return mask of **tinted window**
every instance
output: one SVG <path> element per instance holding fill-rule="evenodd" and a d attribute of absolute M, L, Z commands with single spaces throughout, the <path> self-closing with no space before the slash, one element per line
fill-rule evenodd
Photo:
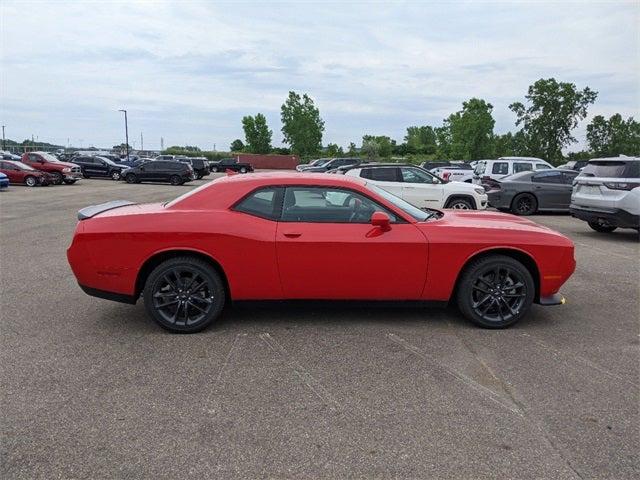
<path fill-rule="evenodd" d="M 529 171 L 533 170 L 533 166 L 532 163 L 527 163 L 515 162 L 513 168 L 513 173 L 517 173 L 525 171 Z"/>
<path fill-rule="evenodd" d="M 392 222 L 397 220 L 396 216 L 372 200 L 352 190 L 320 187 L 287 187 L 285 191 L 282 216 L 282 221 L 297 222 L 330 223 L 369 223 L 373 212 L 380 211 L 388 214 Z"/>
<path fill-rule="evenodd" d="M 400 169 L 401 173 L 403 182 L 408 183 L 415 183 L 430 184 L 434 183 L 434 177 L 423 171 L 416 168 L 404 167 Z"/>
<path fill-rule="evenodd" d="M 246 213 L 252 215 L 268 219 L 275 220 L 279 217 L 278 198 L 282 196 L 282 188 L 278 187 L 271 187 L 258 190 L 245 197 L 234 209 L 234 210 Z"/>
<path fill-rule="evenodd" d="M 390 181 L 395 182 L 400 180 L 398 168 L 394 167 L 390 167 L 386 168 L 364 168 L 359 175 L 363 178 L 379 181 Z"/>
<path fill-rule="evenodd" d="M 563 184 L 564 180 L 562 176 L 562 172 L 556 171 L 548 171 L 542 172 L 537 174 L 532 177 L 532 181 L 538 183 L 546 183 Z"/>
<path fill-rule="evenodd" d="M 508 163 L 506 162 L 495 162 L 493 165 L 492 170 L 492 174 L 496 174 L 505 175 L 509 173 L 508 170 Z M 480 173 L 481 172 L 476 171 L 476 173 Z"/>
<path fill-rule="evenodd" d="M 579 172 L 575 171 L 577 172 L 563 172 L 563 183 L 571 185 L 575 179 Z"/>
<path fill-rule="evenodd" d="M 541 170 L 550 169 L 552 168 L 548 165 L 540 163 L 539 163 L 535 165 L 535 169 L 537 170 Z"/>
<path fill-rule="evenodd" d="M 589 176 L 611 178 L 640 178 L 640 161 L 591 161 L 583 168 L 581 176 Z"/>

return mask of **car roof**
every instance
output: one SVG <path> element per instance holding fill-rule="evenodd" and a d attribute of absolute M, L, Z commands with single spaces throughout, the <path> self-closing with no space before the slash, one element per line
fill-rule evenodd
<path fill-rule="evenodd" d="M 609 161 L 613 162 L 614 161 L 620 162 L 621 161 L 639 161 L 640 157 L 637 157 L 621 155 L 617 157 L 612 157 L 598 158 L 590 159 L 589 162 L 593 162 L 598 161 L 598 162 Z"/>
<path fill-rule="evenodd" d="M 309 185 L 320 184 L 330 186 L 348 186 L 354 184 L 364 185 L 366 181 L 357 177 L 347 177 L 331 175 L 324 173 L 284 172 L 259 172 L 261 173 L 240 174 L 226 175 L 228 176 L 218 178 L 215 182 L 231 182 L 235 183 L 246 182 L 250 182 L 267 185 L 290 184 Z"/>

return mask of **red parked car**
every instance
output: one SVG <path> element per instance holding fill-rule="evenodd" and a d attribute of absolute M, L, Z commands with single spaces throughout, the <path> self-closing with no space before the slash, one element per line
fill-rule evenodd
<path fill-rule="evenodd" d="M 317 174 L 270 173 L 221 177 L 166 204 L 139 204 L 117 201 L 82 209 L 78 214 L 79 222 L 67 254 L 72 269 L 82 289 L 90 295 L 134 304 L 141 295 L 148 313 L 161 327 L 178 332 L 197 332 L 212 323 L 229 300 L 285 299 L 404 300 L 455 302 L 465 316 L 478 325 L 490 328 L 507 327 L 522 318 L 534 302 L 545 305 L 564 303 L 558 291 L 575 269 L 573 242 L 563 235 L 519 217 L 494 212 L 423 211 L 363 179 Z"/>
<path fill-rule="evenodd" d="M 59 161 L 55 156 L 46 152 L 29 152 L 23 154 L 21 161 L 26 164 L 38 170 L 49 173 L 52 177 L 55 184 L 66 184 L 71 185 L 82 178 L 81 170 L 79 166 L 73 163 Z"/>
<path fill-rule="evenodd" d="M 50 181 L 48 174 L 35 169 L 21 162 L 17 161 L 0 160 L 0 172 L 4 173 L 8 178 L 10 183 L 17 184 L 23 184 L 30 187 L 41 185 L 49 185 Z"/>

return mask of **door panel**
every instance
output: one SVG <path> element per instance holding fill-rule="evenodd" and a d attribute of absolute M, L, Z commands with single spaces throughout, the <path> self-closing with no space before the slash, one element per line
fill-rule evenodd
<path fill-rule="evenodd" d="M 276 246 L 279 270 L 284 297 L 292 299 L 420 299 L 426 278 L 427 268 L 427 240 L 414 224 L 392 224 L 389 231 L 384 232 L 370 224 L 279 222 L 277 227 Z"/>

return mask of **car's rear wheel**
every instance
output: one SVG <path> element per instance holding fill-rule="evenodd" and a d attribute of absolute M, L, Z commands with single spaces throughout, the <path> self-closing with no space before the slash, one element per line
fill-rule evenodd
<path fill-rule="evenodd" d="M 130 184 L 136 183 L 137 182 L 137 178 L 135 174 L 130 173 L 125 176 L 125 181 Z"/>
<path fill-rule="evenodd" d="M 523 317 L 529 310 L 533 301 L 535 293 L 535 285 L 531 274 L 523 264 L 510 257 L 502 255 L 491 255 L 472 262 L 463 272 L 457 291 L 457 302 L 460 310 L 464 316 L 477 325 L 486 328 L 505 328 L 515 323 Z"/>
<path fill-rule="evenodd" d="M 162 263 L 152 271 L 147 280 L 144 289 L 143 296 L 146 309 L 150 316 L 162 327 L 173 332 L 182 333 L 194 333 L 200 331 L 210 325 L 220 314 L 225 302 L 225 290 L 223 282 L 218 273 L 206 262 L 197 258 L 187 256 L 170 259 Z"/>
<path fill-rule="evenodd" d="M 177 186 L 182 184 L 182 180 L 180 176 L 176 175 L 172 175 L 169 180 L 170 180 L 171 185 Z"/>
<path fill-rule="evenodd" d="M 611 225 L 605 221 L 598 221 L 594 222 L 588 222 L 588 225 L 594 230 L 598 232 L 605 233 L 609 233 L 614 231 L 618 228 L 615 226 Z"/>
<path fill-rule="evenodd" d="M 475 209 L 472 203 L 469 199 L 463 198 L 454 198 L 447 202 L 447 208 L 455 209 L 470 210 Z"/>
<path fill-rule="evenodd" d="M 239 171 L 241 172 L 239 173 L 245 173 L 247 172 L 247 168 L 243 167 L 241 167 Z"/>
<path fill-rule="evenodd" d="M 532 195 L 527 193 L 523 193 L 516 196 L 513 201 L 511 208 L 512 212 L 518 215 L 527 216 L 532 214 L 536 212 L 538 207 L 536 198 Z"/>
<path fill-rule="evenodd" d="M 27 176 L 24 180 L 25 185 L 29 187 L 35 187 L 37 184 L 37 180 L 35 177 L 31 176 Z"/>
<path fill-rule="evenodd" d="M 53 178 L 53 183 L 56 185 L 60 185 L 63 183 L 64 179 L 63 175 L 59 172 L 52 172 L 51 174 Z"/>
<path fill-rule="evenodd" d="M 115 181 L 117 181 L 121 179 L 121 172 L 119 171 L 113 171 L 111 175 L 111 178 Z"/>
<path fill-rule="evenodd" d="M 196 177 L 198 180 L 203 178 L 203 175 L 201 173 L 197 173 L 199 174 L 196 174 Z"/>

